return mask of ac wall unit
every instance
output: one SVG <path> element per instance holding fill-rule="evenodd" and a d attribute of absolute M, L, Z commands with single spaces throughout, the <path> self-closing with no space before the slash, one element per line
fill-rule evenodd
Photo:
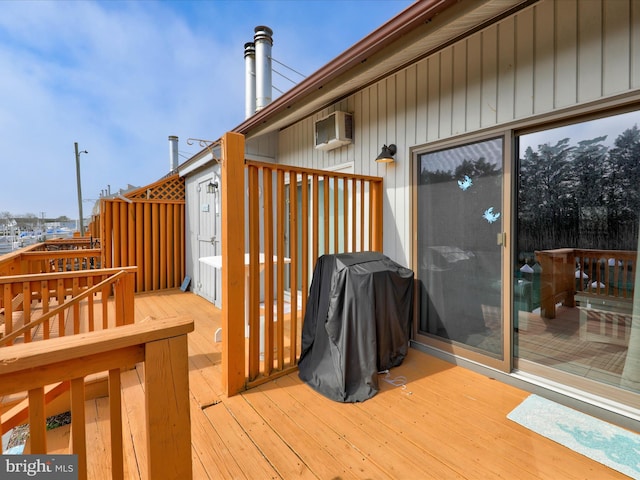
<path fill-rule="evenodd" d="M 331 150 L 353 142 L 353 116 L 347 112 L 336 111 L 325 117 L 316 121 L 314 125 L 315 141 L 315 148 L 323 151 Z"/>

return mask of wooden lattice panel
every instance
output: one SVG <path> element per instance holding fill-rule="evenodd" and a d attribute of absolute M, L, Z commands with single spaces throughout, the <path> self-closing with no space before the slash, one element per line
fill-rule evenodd
<path fill-rule="evenodd" d="M 177 175 L 173 175 L 145 187 L 142 187 L 126 194 L 126 198 L 137 199 L 172 200 L 185 200 L 185 180 Z"/>

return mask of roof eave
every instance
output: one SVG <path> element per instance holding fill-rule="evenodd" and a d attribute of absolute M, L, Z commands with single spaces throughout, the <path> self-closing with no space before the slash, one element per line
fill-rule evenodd
<path fill-rule="evenodd" d="M 428 0 L 424 1 L 418 1 L 408 7 L 403 11 L 304 80 L 236 127 L 231 131 L 243 134 L 247 134 L 254 128 L 262 124 L 271 116 L 288 108 L 308 95 L 355 66 L 363 62 L 369 57 L 382 50 L 390 44 L 422 24 L 429 21 L 435 16 L 459 2 L 459 0 Z"/>

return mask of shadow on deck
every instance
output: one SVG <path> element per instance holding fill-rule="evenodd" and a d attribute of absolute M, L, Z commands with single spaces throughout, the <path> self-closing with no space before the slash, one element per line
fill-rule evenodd
<path fill-rule="evenodd" d="M 175 290 L 136 296 L 136 318 L 191 315 L 196 330 L 188 335 L 193 475 L 197 479 L 319 478 L 324 479 L 403 478 L 517 478 L 521 479 L 626 478 L 622 475 L 509 421 L 506 415 L 527 397 L 528 393 L 414 350 L 410 351 L 402 365 L 379 377 L 380 392 L 370 400 L 356 404 L 337 403 L 320 395 L 299 380 L 297 373 L 290 374 L 230 398 L 223 395 L 220 370 L 221 345 L 213 341 L 214 332 L 220 325 L 220 311 L 201 297 Z M 126 443 L 125 478 L 147 478 L 143 410 L 143 368 L 136 368 L 123 375 L 123 403 Z M 93 457 L 105 457 L 104 442 L 98 441 L 105 407 L 103 399 L 91 401 L 91 412 L 95 412 Z M 88 478 L 109 478 L 108 467 L 98 464 Z"/>

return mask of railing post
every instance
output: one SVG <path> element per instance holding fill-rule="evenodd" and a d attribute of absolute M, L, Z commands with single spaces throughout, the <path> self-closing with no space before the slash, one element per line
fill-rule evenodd
<path fill-rule="evenodd" d="M 135 301 L 134 297 L 135 291 L 135 273 L 128 273 L 123 277 L 124 289 L 124 324 L 133 324 L 135 320 Z"/>
<path fill-rule="evenodd" d="M 47 452 L 46 439 L 46 428 L 45 405 L 44 387 L 31 388 L 28 393 L 29 399 L 29 431 L 31 446 L 31 454 L 44 454 Z"/>
<path fill-rule="evenodd" d="M 113 285 L 113 292 L 115 308 L 115 326 L 121 326 L 125 324 L 125 297 L 124 293 L 126 289 L 126 285 L 123 278 L 119 278 Z"/>
<path fill-rule="evenodd" d="M 244 324 L 245 312 L 245 268 L 244 264 L 245 244 L 245 209 L 244 154 L 244 135 L 228 132 L 222 137 L 221 152 L 221 167 L 222 253 L 222 378 L 227 395 L 234 395 L 245 388 L 245 328 Z"/>
<path fill-rule="evenodd" d="M 371 209 L 370 218 L 372 227 L 371 246 L 371 251 L 383 252 L 383 232 L 382 228 L 383 222 L 383 187 L 382 180 L 378 182 L 371 182 L 370 194 L 371 196 L 370 203 Z"/>
<path fill-rule="evenodd" d="M 113 225 L 112 221 L 113 211 L 113 201 L 107 201 L 102 198 L 100 207 L 101 215 L 101 228 L 102 268 L 108 268 L 113 266 L 113 237 L 112 239 L 113 231 Z"/>
<path fill-rule="evenodd" d="M 111 452 L 112 480 L 124 480 L 123 436 L 122 413 L 121 382 L 121 373 L 120 368 L 109 369 L 108 381 L 110 421 L 111 443 Z"/>
<path fill-rule="evenodd" d="M 85 400 L 85 380 L 82 376 L 71 380 L 70 385 L 71 414 L 72 420 L 71 437 L 72 453 L 78 455 L 78 479 L 88 479 L 87 450 L 86 423 Z"/>
<path fill-rule="evenodd" d="M 145 398 L 147 419 L 148 473 L 150 479 L 163 479 L 188 480 L 192 478 L 191 434 L 188 371 L 188 358 L 187 335 L 178 336 L 147 343 L 145 349 Z"/>
<path fill-rule="evenodd" d="M 114 285 L 115 317 L 115 325 L 120 326 L 134 323 L 135 309 L 134 301 L 135 283 L 135 272 L 131 272 L 129 271 L 117 281 Z"/>

